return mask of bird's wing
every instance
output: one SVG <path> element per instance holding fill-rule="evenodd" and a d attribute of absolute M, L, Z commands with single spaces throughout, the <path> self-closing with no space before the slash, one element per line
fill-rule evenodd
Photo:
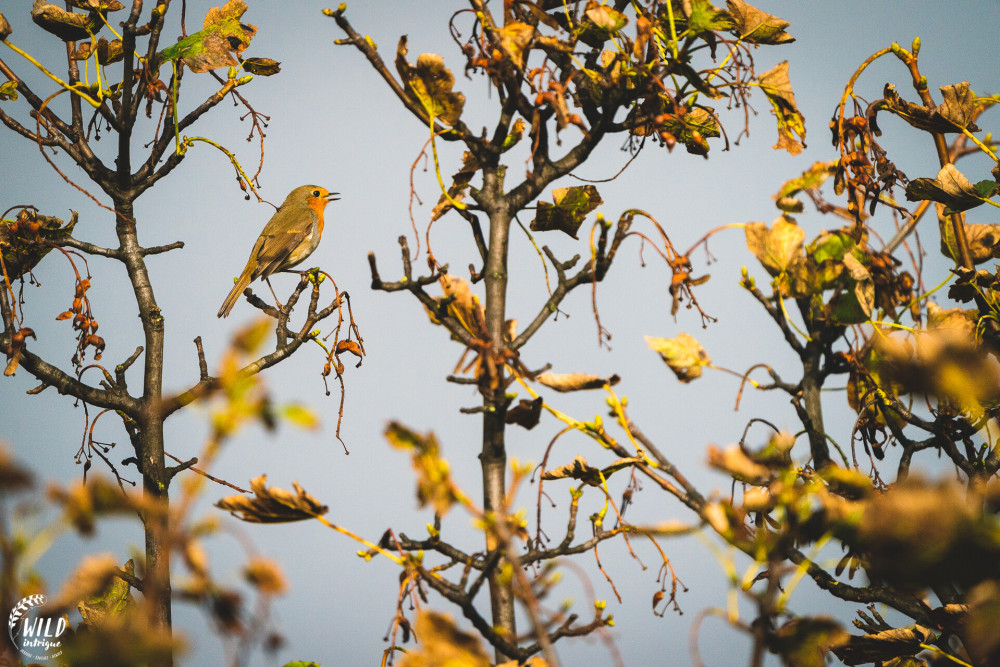
<path fill-rule="evenodd" d="M 268 278 L 275 272 L 280 270 L 296 247 L 303 242 L 307 236 L 306 232 L 298 231 L 291 231 L 274 234 L 261 234 L 255 247 L 254 252 L 259 262 L 254 273 L 254 279 L 259 277 Z"/>

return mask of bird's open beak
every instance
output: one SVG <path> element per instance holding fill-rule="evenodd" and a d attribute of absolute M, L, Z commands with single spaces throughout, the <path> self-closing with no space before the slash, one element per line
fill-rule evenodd
<path fill-rule="evenodd" d="M 325 197 L 328 201 L 334 201 L 339 200 L 340 196 L 339 197 L 340 193 L 333 192 L 329 192 Z"/>

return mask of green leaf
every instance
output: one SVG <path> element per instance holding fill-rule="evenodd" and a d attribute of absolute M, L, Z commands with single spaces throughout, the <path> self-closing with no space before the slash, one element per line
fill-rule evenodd
<path fill-rule="evenodd" d="M 603 201 L 594 185 L 560 188 L 553 190 L 553 205 L 546 202 L 539 202 L 534 220 L 530 224 L 530 229 L 535 231 L 561 230 L 575 239 L 580 226 L 588 213 L 597 208 Z"/>
<path fill-rule="evenodd" d="M 829 310 L 831 318 L 841 324 L 856 324 L 868 321 L 871 317 L 874 305 L 874 282 L 868 270 L 851 254 L 846 254 L 842 260 L 846 271 L 843 275 L 846 285 L 845 291 L 836 294 L 829 304 Z"/>
<path fill-rule="evenodd" d="M 18 99 L 17 82 L 12 80 L 0 84 L 0 101 L 4 101 L 11 100 L 15 101 Z"/>
<path fill-rule="evenodd" d="M 728 12 L 718 9 L 708 0 L 692 0 L 690 12 L 687 18 L 687 31 L 694 36 L 709 32 L 733 29 L 734 24 Z"/>
<path fill-rule="evenodd" d="M 240 18 L 247 10 L 247 6 L 243 0 L 229 0 L 225 6 L 212 8 L 206 16 L 204 29 L 185 38 L 160 52 L 159 56 L 162 61 L 181 61 L 193 72 L 200 73 L 223 67 L 234 66 L 240 64 L 230 53 L 245 51 L 258 28 L 249 24 L 242 23 Z"/>
<path fill-rule="evenodd" d="M 85 624 L 94 627 L 101 627 L 106 624 L 113 627 L 122 620 L 135 602 L 130 590 L 130 584 L 125 580 L 115 576 L 101 594 L 96 595 L 78 603 L 77 607 Z M 121 569 L 130 574 L 134 574 L 134 562 L 130 558 Z"/>
<path fill-rule="evenodd" d="M 830 259 L 840 261 L 844 259 L 845 255 L 854 249 L 857 245 L 854 239 L 846 231 L 838 230 L 833 232 L 822 232 L 806 249 L 806 253 L 818 264 Z"/>
<path fill-rule="evenodd" d="M 316 413 L 307 407 L 299 404 L 291 404 L 283 406 L 280 410 L 281 417 L 299 428 L 308 429 L 316 429 L 320 425 L 320 421 Z"/>
<path fill-rule="evenodd" d="M 984 199 L 990 198 L 997 193 L 998 185 L 996 181 L 992 180 L 984 180 L 974 184 L 973 189 L 978 195 Z"/>

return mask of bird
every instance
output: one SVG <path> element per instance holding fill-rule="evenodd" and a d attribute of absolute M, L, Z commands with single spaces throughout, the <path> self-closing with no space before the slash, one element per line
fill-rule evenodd
<path fill-rule="evenodd" d="M 242 292 L 251 281 L 262 277 L 270 286 L 269 277 L 276 272 L 285 271 L 299 264 L 312 254 L 319 244 L 324 227 L 324 210 L 329 202 L 339 199 L 339 194 L 315 185 L 303 185 L 292 190 L 265 226 L 257 240 L 242 272 L 216 315 L 221 318 L 228 316 Z"/>

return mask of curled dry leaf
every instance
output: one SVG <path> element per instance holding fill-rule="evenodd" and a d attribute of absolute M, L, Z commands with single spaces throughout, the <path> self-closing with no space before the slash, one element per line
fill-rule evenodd
<path fill-rule="evenodd" d="M 783 61 L 770 70 L 760 75 L 759 80 L 762 89 L 772 106 L 772 112 L 777 118 L 779 141 L 773 148 L 786 150 L 793 155 L 798 155 L 805 146 L 804 142 L 806 133 L 804 116 L 798 109 L 788 74 L 789 61 Z"/>
<path fill-rule="evenodd" d="M 473 294 L 469 282 L 459 277 L 451 274 L 443 274 L 439 280 L 444 296 L 437 302 L 444 303 L 447 313 L 455 318 L 468 332 L 477 337 L 488 337 L 485 327 L 485 311 L 477 296 Z M 440 324 L 435 314 L 428 310 L 428 315 L 433 324 Z"/>
<path fill-rule="evenodd" d="M 572 463 L 547 471 L 542 476 L 542 480 L 552 480 L 569 478 L 576 479 L 592 486 L 601 486 L 605 480 L 618 471 L 644 462 L 641 457 L 620 458 L 610 465 L 602 469 L 590 465 L 583 456 L 578 454 Z"/>
<path fill-rule="evenodd" d="M 620 381 L 620 377 L 616 375 L 605 377 L 581 373 L 561 374 L 546 372 L 537 376 L 537 381 L 546 386 L 560 392 L 568 392 L 602 388 L 606 386 L 613 386 Z"/>
<path fill-rule="evenodd" d="M 12 27 L 2 13 L 0 13 L 0 41 L 6 40 L 12 33 Z"/>
<path fill-rule="evenodd" d="M 403 35 L 398 44 L 395 64 L 404 84 L 405 89 L 411 98 L 420 103 L 430 116 L 439 119 L 447 125 L 455 125 L 459 120 L 464 107 L 465 99 L 463 93 L 451 91 L 454 85 L 454 75 L 445 67 L 443 59 L 440 55 L 427 53 L 419 55 L 415 65 L 411 66 L 407 61 L 407 38 Z"/>
<path fill-rule="evenodd" d="M 41 215 L 30 209 L 22 209 L 14 221 L 4 220 L 0 221 L 0 249 L 8 278 L 13 281 L 35 267 L 51 250 L 54 244 L 70 237 L 78 220 L 78 214 L 74 210 L 68 223 L 56 217 Z"/>
<path fill-rule="evenodd" d="M 920 104 L 910 102 L 903 99 L 892 84 L 885 85 L 881 107 L 898 116 L 915 128 L 936 133 L 961 132 L 963 127 L 974 132 L 981 130 L 971 121 L 976 107 L 975 96 L 969 89 L 968 81 L 940 88 L 945 101 L 942 105 L 930 109 Z"/>
<path fill-rule="evenodd" d="M 274 60 L 269 58 L 247 58 L 242 63 L 243 69 L 252 74 L 262 76 L 271 76 L 280 72 L 280 62 Z"/>
<path fill-rule="evenodd" d="M 463 154 L 461 169 L 453 175 L 453 182 L 447 192 L 447 197 L 443 193 L 431 213 L 431 221 L 437 220 L 453 207 L 452 201 L 462 202 L 471 180 L 481 167 L 478 160 L 472 152 L 466 150 Z M 518 121 L 523 131 L 524 122 L 520 118 Z"/>
<path fill-rule="evenodd" d="M 737 33 L 743 40 L 756 44 L 769 44 L 773 45 L 789 43 L 796 39 L 784 30 L 791 25 L 788 21 L 769 14 L 740 0 L 727 0 L 727 5 Z"/>
<path fill-rule="evenodd" d="M 772 197 L 777 201 L 778 208 L 790 212 L 800 212 L 803 207 L 801 200 L 796 199 L 794 195 L 807 190 L 818 190 L 828 178 L 836 172 L 838 161 L 816 162 L 798 177 L 786 181 L 778 192 Z M 790 206 L 798 210 L 791 210 L 785 206 Z"/>
<path fill-rule="evenodd" d="M 518 404 L 507 411 L 505 418 L 506 424 L 517 424 L 529 430 L 533 429 L 539 422 L 543 404 L 543 398 L 539 397 L 533 400 L 521 399 Z"/>
<path fill-rule="evenodd" d="M 283 523 L 311 519 L 327 513 L 328 507 L 319 503 L 316 499 L 302 489 L 297 482 L 293 482 L 294 493 L 275 487 L 266 487 L 266 474 L 251 480 L 251 487 L 256 497 L 237 495 L 226 497 L 216 503 L 216 507 L 228 511 L 241 520 L 254 523 Z"/>
<path fill-rule="evenodd" d="M 42 0 L 35 0 L 31 10 L 32 20 L 41 28 L 65 41 L 76 41 L 88 39 L 91 34 L 97 32 L 103 24 L 99 17 L 72 12 Z"/>
<path fill-rule="evenodd" d="M 673 339 L 644 336 L 649 347 L 660 355 L 681 382 L 689 382 L 701 376 L 703 366 L 709 365 L 711 361 L 707 353 L 698 341 L 687 333 L 682 333 Z"/>
<path fill-rule="evenodd" d="M 965 213 L 960 213 L 960 220 L 963 225 L 970 256 L 975 264 L 981 264 L 995 258 L 1000 258 L 1000 225 L 993 224 L 965 223 Z M 956 260 L 959 256 L 953 228 L 951 220 L 945 215 L 945 206 L 939 203 L 936 205 L 941 242 L 940 247 L 941 253 L 945 256 Z"/>
<path fill-rule="evenodd" d="M 904 628 L 894 628 L 863 636 L 851 635 L 846 643 L 832 649 L 835 655 L 846 664 L 856 665 L 889 661 L 893 664 L 914 664 L 899 661 L 907 660 L 901 656 L 908 654 L 912 656 L 924 650 L 921 645 L 925 643 L 933 636 L 931 631 L 919 625 Z"/>

